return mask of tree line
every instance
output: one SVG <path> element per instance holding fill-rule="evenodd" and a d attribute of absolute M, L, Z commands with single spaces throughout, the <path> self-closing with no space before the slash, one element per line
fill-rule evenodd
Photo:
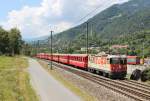
<path fill-rule="evenodd" d="M 12 56 L 16 54 L 20 54 L 21 53 L 21 49 L 24 42 L 23 42 L 20 30 L 16 28 L 13 28 L 9 30 L 5 30 L 4 28 L 0 27 L 0 55 L 8 55 Z"/>

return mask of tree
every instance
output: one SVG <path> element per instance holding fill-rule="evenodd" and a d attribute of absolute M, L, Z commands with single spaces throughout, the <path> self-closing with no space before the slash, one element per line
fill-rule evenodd
<path fill-rule="evenodd" d="M 11 55 L 18 54 L 20 53 L 22 42 L 22 40 L 20 32 L 17 28 L 12 28 L 9 33 L 9 47 Z"/>
<path fill-rule="evenodd" d="M 2 54 L 7 53 L 9 49 L 8 50 L 9 44 L 8 32 L 6 31 L 1 27 L 0 28 L 0 53 Z"/>

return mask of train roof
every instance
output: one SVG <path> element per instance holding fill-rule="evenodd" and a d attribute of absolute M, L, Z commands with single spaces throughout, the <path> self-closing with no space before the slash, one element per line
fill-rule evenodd
<path fill-rule="evenodd" d="M 126 58 L 128 56 L 124 55 L 108 55 L 108 58 Z"/>
<path fill-rule="evenodd" d="M 61 54 L 53 53 L 53 55 L 63 55 L 76 56 L 89 56 L 86 54 Z M 52 54 L 49 53 L 44 53 L 50 55 Z"/>
<path fill-rule="evenodd" d="M 135 58 L 139 56 L 137 56 L 126 56 L 129 58 Z"/>
<path fill-rule="evenodd" d="M 115 58 L 126 58 L 128 56 L 124 55 L 116 55 L 104 54 L 100 54 L 102 55 L 98 54 L 96 55 L 89 55 L 91 56 L 102 57 Z"/>
<path fill-rule="evenodd" d="M 129 56 L 123 55 L 117 55 L 103 54 L 95 54 L 97 55 L 93 54 L 89 54 L 90 57 L 91 56 L 102 57 L 115 58 L 127 58 Z M 82 57 L 89 56 L 86 54 L 57 54 L 53 53 L 53 55 L 60 55 L 73 56 L 84 56 Z M 41 54 L 45 54 L 50 55 L 50 53 L 38 53 Z"/>

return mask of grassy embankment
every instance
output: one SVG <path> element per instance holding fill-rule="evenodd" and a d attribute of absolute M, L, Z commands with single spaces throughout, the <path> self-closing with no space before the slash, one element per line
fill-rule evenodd
<path fill-rule="evenodd" d="M 12 57 L 0 56 L 0 101 L 38 101 L 38 98 L 32 88 L 30 84 L 29 76 L 27 72 L 28 63 L 27 59 L 23 58 L 24 57 L 18 56 Z"/>
<path fill-rule="evenodd" d="M 80 97 L 82 97 L 80 98 L 84 100 L 82 101 L 96 101 L 98 100 L 94 97 L 90 95 L 86 92 L 82 90 L 70 82 L 66 80 L 54 69 L 52 70 L 47 71 L 56 79 L 60 82 L 67 88 L 69 89 Z M 39 63 L 47 70 L 48 70 L 48 66 L 47 63 L 41 60 L 38 60 Z"/>

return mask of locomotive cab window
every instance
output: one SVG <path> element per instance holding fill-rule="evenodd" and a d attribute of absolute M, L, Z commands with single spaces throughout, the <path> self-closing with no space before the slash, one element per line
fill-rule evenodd
<path fill-rule="evenodd" d="M 120 64 L 127 64 L 127 59 L 123 58 L 125 59 L 120 59 Z"/>
<path fill-rule="evenodd" d="M 120 64 L 119 58 L 110 58 L 110 64 Z"/>
<path fill-rule="evenodd" d="M 127 64 L 127 60 L 123 58 L 111 58 L 110 60 L 110 64 Z"/>

